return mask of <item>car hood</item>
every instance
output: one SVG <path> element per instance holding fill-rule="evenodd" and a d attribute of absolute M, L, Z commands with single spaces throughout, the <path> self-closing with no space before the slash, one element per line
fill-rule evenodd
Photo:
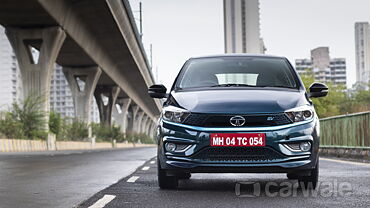
<path fill-rule="evenodd" d="M 214 90 L 184 91 L 172 92 L 171 94 L 179 106 L 188 110 L 191 112 L 200 113 L 235 113 L 239 114 L 264 113 L 278 113 L 283 112 L 289 109 L 304 105 L 309 104 L 308 100 L 306 99 L 305 92 L 296 90 L 254 89 L 230 89 L 226 90 L 216 89 Z"/>

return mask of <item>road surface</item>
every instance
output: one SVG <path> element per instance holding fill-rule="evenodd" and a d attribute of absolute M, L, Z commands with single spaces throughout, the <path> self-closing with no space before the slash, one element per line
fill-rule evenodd
<path fill-rule="evenodd" d="M 370 207 L 370 164 L 365 164 L 339 161 L 335 160 L 322 158 L 320 161 L 320 186 L 316 191 L 304 190 L 298 188 L 298 184 L 296 180 L 288 180 L 284 174 L 194 174 L 190 180 L 182 180 L 178 190 L 159 190 L 156 179 L 156 165 L 154 159 L 147 162 L 131 175 L 123 179 L 118 183 L 98 193 L 80 205 L 80 208 L 88 207 L 96 203 L 104 198 L 107 208 L 125 207 L 174 207 L 178 208 L 215 207 L 300 207 Z"/>
<path fill-rule="evenodd" d="M 152 157 L 156 154 L 155 148 L 138 148 L 132 149 L 127 149 L 84 152 L 76 151 L 70 151 L 54 153 L 31 153 L 26 155 L 20 154 L 0 154 L 0 208 L 29 208 L 55 207 L 66 208 L 75 206 L 93 195 L 97 192 L 116 182 L 134 172 L 136 168 Z"/>
<path fill-rule="evenodd" d="M 325 158 L 320 158 L 320 182 L 319 187 L 315 192 L 299 189 L 296 180 L 288 180 L 284 174 L 193 174 L 190 180 L 181 180 L 178 190 L 160 190 L 157 184 L 155 154 L 155 148 L 139 148 L 96 152 L 50 155 L 41 154 L 25 155 L 20 154 L 10 155 L 0 155 L 0 207 L 81 207 L 149 207 L 280 207 L 370 207 L 370 164 L 343 161 Z"/>

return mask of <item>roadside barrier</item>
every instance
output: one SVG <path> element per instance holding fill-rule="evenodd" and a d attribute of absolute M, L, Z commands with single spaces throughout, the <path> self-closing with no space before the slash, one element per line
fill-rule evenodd
<path fill-rule="evenodd" d="M 338 157 L 345 157 L 350 158 L 370 160 L 370 112 L 362 112 L 358 113 L 338 116 L 326 118 L 320 120 L 320 136 L 321 134 L 320 143 L 320 151 L 321 155 L 326 155 Z"/>
<path fill-rule="evenodd" d="M 148 146 L 155 146 L 151 144 L 144 144 L 122 143 L 114 143 L 114 145 L 109 142 L 96 142 L 94 145 L 90 142 L 68 141 L 56 141 L 55 144 L 56 150 L 79 150 L 98 149 L 121 148 L 143 147 Z M 42 151 L 46 151 L 48 150 L 46 141 L 36 140 L 9 139 L 0 139 L 0 152 L 23 152 Z"/>
<path fill-rule="evenodd" d="M 370 147 L 370 112 L 363 112 L 361 113 L 351 114 L 333 117 L 322 119 L 320 120 L 321 130 L 320 134 L 321 136 L 321 145 L 324 147 L 334 147 L 357 148 L 363 148 Z"/>

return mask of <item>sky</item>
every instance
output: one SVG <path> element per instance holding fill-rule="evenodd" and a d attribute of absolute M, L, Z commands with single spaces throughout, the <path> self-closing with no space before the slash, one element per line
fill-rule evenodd
<path fill-rule="evenodd" d="M 355 55 L 354 22 L 359 21 L 370 21 L 370 0 L 260 0 L 260 20 L 261 36 L 264 40 L 267 50 L 267 54 L 285 56 L 294 64 L 294 60 L 298 58 L 310 58 L 310 50 L 322 46 L 328 46 L 331 58 L 347 58 L 347 80 L 349 88 L 355 81 Z M 165 84 L 167 88 L 171 87 L 172 83 L 184 62 L 190 57 L 203 55 L 220 54 L 224 53 L 223 8 L 223 0 L 129 0 L 135 17 L 139 18 L 138 8 L 141 1 L 143 9 L 143 40 L 148 56 L 151 43 L 153 48 L 153 72 L 159 83 Z"/>

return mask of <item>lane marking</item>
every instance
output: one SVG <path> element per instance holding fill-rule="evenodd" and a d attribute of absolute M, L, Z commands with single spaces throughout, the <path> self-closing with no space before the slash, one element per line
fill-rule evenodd
<path fill-rule="evenodd" d="M 320 158 L 320 160 L 323 160 L 335 162 L 342 163 L 355 165 L 359 165 L 370 166 L 370 163 L 366 163 L 356 162 L 350 161 L 340 160 L 334 159 L 324 158 Z"/>
<path fill-rule="evenodd" d="M 127 181 L 127 182 L 132 183 L 134 183 L 138 178 L 139 180 L 139 176 L 134 176 L 130 177 Z"/>
<path fill-rule="evenodd" d="M 141 169 L 144 171 L 150 170 L 149 169 L 150 167 L 149 166 L 145 166 Z"/>
<path fill-rule="evenodd" d="M 102 208 L 110 202 L 115 198 L 117 197 L 114 195 L 104 195 L 104 196 L 93 204 L 94 205 L 89 206 L 89 208 Z"/>
<path fill-rule="evenodd" d="M 151 161 L 150 164 L 154 164 L 155 162 L 156 161 Z"/>

